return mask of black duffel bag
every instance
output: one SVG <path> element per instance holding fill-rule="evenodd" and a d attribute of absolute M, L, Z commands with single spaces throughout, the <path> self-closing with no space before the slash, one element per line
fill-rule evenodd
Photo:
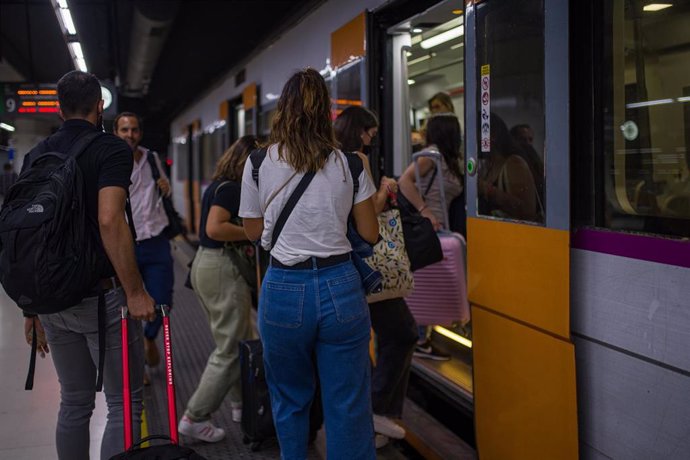
<path fill-rule="evenodd" d="M 442 260 L 443 254 L 440 241 L 436 232 L 430 220 L 422 216 L 416 209 L 404 196 L 399 190 L 396 198 L 401 216 L 406 251 L 410 260 L 411 270 L 415 271 Z"/>
<path fill-rule="evenodd" d="M 206 460 L 206 458 L 187 447 L 171 443 L 150 446 L 145 448 L 139 447 L 145 442 L 158 439 L 173 442 L 168 436 L 162 435 L 153 435 L 145 438 L 134 444 L 126 451 L 111 457 L 111 460 Z"/>

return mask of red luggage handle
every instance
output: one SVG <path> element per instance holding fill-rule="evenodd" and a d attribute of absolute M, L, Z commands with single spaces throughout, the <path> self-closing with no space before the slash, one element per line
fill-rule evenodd
<path fill-rule="evenodd" d="M 169 430 L 170 438 L 173 444 L 179 444 L 178 438 L 176 406 L 171 343 L 171 338 L 169 314 L 169 307 L 166 305 L 156 305 L 156 310 L 160 311 L 163 319 L 164 345 L 166 372 Z M 129 362 L 128 335 L 128 309 L 124 305 L 121 310 L 122 363 L 123 371 L 124 424 L 124 438 L 125 450 L 129 449 L 133 443 L 132 408 L 131 387 L 130 383 Z"/>

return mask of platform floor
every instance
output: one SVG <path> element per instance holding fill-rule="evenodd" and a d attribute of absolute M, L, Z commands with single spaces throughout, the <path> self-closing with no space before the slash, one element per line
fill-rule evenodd
<path fill-rule="evenodd" d="M 19 310 L 5 294 L 0 285 L 0 432 L 0 460 L 52 460 L 56 458 L 54 437 L 59 401 L 59 386 L 53 364 L 49 357 L 37 360 L 34 390 L 25 392 L 24 387 L 30 349 L 23 338 L 23 319 Z M 178 419 L 183 412 L 186 402 L 195 388 L 213 344 L 205 316 L 193 292 L 182 285 L 187 273 L 186 263 L 191 258 L 191 248 L 183 244 L 173 248 L 176 280 L 172 324 Z M 242 459 L 279 459 L 279 449 L 276 441 L 267 441 L 258 452 L 252 452 L 243 442 L 239 424 L 231 422 L 229 401 L 213 416 L 213 422 L 227 430 L 227 438 L 216 444 L 198 442 L 182 437 L 182 442 L 192 447 L 209 460 L 233 458 Z M 164 369 L 162 364 L 157 368 L 148 370 L 152 386 L 147 387 L 145 399 L 146 429 L 149 434 L 167 434 Z M 105 425 L 106 409 L 103 394 L 99 392 L 91 422 L 91 459 L 100 459 L 100 439 Z M 422 458 L 416 455 L 404 455 L 399 445 L 391 444 L 377 452 L 378 460 Z M 324 433 L 322 429 L 315 445 L 309 450 L 309 459 L 325 458 Z M 161 351 L 162 333 L 158 344 Z"/>

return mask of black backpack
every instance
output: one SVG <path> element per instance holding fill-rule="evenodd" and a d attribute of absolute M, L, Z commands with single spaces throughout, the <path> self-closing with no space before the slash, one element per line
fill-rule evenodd
<path fill-rule="evenodd" d="M 15 184 L 10 188 L 0 212 L 0 282 L 9 296 L 27 313 L 38 314 L 55 313 L 77 304 L 98 284 L 103 264 L 103 256 L 93 229 L 88 221 L 84 193 L 84 180 L 76 160 L 101 133 L 96 131 L 83 134 L 66 153 L 52 152 L 37 153 L 36 157 L 30 157 L 31 163 L 21 174 Z"/>

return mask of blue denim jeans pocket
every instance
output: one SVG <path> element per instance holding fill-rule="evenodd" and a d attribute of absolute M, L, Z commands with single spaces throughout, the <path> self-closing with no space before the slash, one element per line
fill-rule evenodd
<path fill-rule="evenodd" d="M 266 300 L 260 303 L 263 310 L 263 317 L 266 323 L 275 326 L 286 328 L 299 328 L 302 324 L 303 307 L 305 295 L 305 284 L 299 284 L 269 281 L 265 281 L 263 291 Z"/>
<path fill-rule="evenodd" d="M 359 273 L 354 269 L 343 276 L 337 277 L 327 281 L 328 286 L 333 302 L 338 322 L 343 323 L 347 323 L 365 317 L 368 313 L 368 306 L 364 294 Z"/>

